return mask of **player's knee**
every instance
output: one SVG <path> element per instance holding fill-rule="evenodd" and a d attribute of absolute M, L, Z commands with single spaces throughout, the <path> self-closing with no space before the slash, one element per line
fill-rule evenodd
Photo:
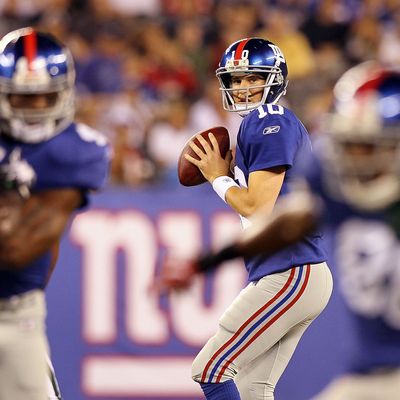
<path fill-rule="evenodd" d="M 209 359 L 204 359 L 201 357 L 197 356 L 192 364 L 192 379 L 197 382 L 201 383 L 204 382 L 204 383 L 208 382 L 209 383 L 214 382 L 218 378 L 218 382 L 223 382 L 234 379 L 237 373 L 237 370 L 234 364 L 231 364 L 221 369 L 221 367 L 215 369 L 215 365 L 213 364 L 210 365 Z"/>
<path fill-rule="evenodd" d="M 192 369 L 191 371 L 192 375 L 192 379 L 197 382 L 202 382 L 201 380 L 203 372 L 206 366 L 204 362 L 203 363 L 199 356 L 197 356 L 194 360 L 192 364 Z"/>
<path fill-rule="evenodd" d="M 213 338 L 209 340 L 196 357 L 192 364 L 192 379 L 197 382 L 204 383 L 215 383 L 217 379 L 220 383 L 234 378 L 237 373 L 237 369 L 236 365 L 228 360 L 229 356 L 225 357 L 221 354 L 220 356 L 215 358 L 216 351 L 230 338 L 230 333 L 224 325 L 220 324 L 219 330 Z"/>

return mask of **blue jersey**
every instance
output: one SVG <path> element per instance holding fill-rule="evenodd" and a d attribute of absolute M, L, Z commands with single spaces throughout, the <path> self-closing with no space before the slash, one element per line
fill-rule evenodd
<path fill-rule="evenodd" d="M 348 369 L 353 372 L 365 372 L 372 369 L 382 367 L 400 366 L 400 246 L 399 229 L 393 225 L 400 215 L 400 204 L 396 204 L 381 212 L 362 212 L 347 204 L 345 200 L 340 198 L 324 172 L 323 151 L 319 155 L 310 157 L 304 165 L 303 174 L 306 178 L 311 191 L 322 199 L 323 203 L 321 221 L 332 236 L 332 258 L 333 274 L 349 315 L 352 321 L 352 343 L 354 342 L 349 359 Z"/>
<path fill-rule="evenodd" d="M 31 189 L 32 193 L 48 189 L 75 188 L 81 190 L 84 198 L 82 207 L 88 203 L 88 190 L 97 190 L 105 184 L 109 166 L 109 147 L 104 136 L 83 124 L 72 124 L 63 131 L 48 141 L 35 144 L 27 144 L 19 142 L 0 136 L 0 165 L 8 163 L 13 154 L 17 150 L 21 158 L 33 169 L 36 179 Z M 7 297 L 34 289 L 44 287 L 51 264 L 51 255 L 50 250 L 21 271 L 0 271 L 0 298 Z"/>
<path fill-rule="evenodd" d="M 291 189 L 290 183 L 293 178 L 293 169 L 302 156 L 311 152 L 311 145 L 308 133 L 303 125 L 291 111 L 279 105 L 267 104 L 255 110 L 245 117 L 240 127 L 237 140 L 235 163 L 235 177 L 241 186 L 248 187 L 249 173 L 281 166 L 286 166 L 286 173 L 279 196 L 285 196 Z M 289 269 L 294 266 L 319 263 L 327 259 L 321 235 L 318 231 L 308 236 L 300 242 L 267 258 L 260 256 L 245 259 L 245 264 L 249 274 L 249 281 L 256 281 L 266 275 Z M 242 218 L 245 226 L 247 221 Z"/>

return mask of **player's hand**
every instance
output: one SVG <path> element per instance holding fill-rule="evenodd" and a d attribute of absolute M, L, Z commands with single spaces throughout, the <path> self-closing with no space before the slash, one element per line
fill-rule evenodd
<path fill-rule="evenodd" d="M 156 278 L 153 289 L 154 289 L 160 294 L 164 294 L 170 292 L 183 290 L 189 288 L 192 284 L 196 275 L 199 271 L 197 261 L 195 260 L 188 260 L 173 258 L 167 258 L 161 269 L 159 276 Z"/>
<path fill-rule="evenodd" d="M 232 158 L 232 154 L 229 150 L 224 158 L 221 157 L 218 143 L 214 135 L 210 132 L 209 134 L 210 144 L 200 135 L 196 137 L 203 147 L 204 150 L 199 147 L 192 141 L 189 145 L 199 158 L 199 161 L 189 155 L 185 155 L 185 158 L 197 166 L 207 180 L 212 183 L 214 179 L 220 176 L 229 175 L 230 171 L 230 166 Z"/>
<path fill-rule="evenodd" d="M 21 148 L 17 148 L 12 151 L 9 157 L 8 163 L 6 163 L 0 166 L 0 191 L 16 190 L 22 197 L 27 198 L 30 194 L 30 189 L 36 179 L 36 175 L 34 170 L 31 165 L 21 158 Z"/>

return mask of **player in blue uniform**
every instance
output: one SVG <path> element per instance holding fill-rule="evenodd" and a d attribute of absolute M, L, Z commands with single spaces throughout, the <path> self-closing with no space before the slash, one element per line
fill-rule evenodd
<path fill-rule="evenodd" d="M 286 367 L 304 331 L 326 306 L 332 291 L 332 278 L 326 263 L 326 255 L 320 234 L 316 231 L 288 249 L 283 250 L 268 258 L 259 256 L 244 259 L 249 276 L 249 284 L 239 295 L 221 318 L 218 331 L 205 345 L 194 361 L 192 373 L 193 379 L 200 383 L 207 399 L 273 399 L 275 386 Z M 210 145 L 200 135 L 198 139 L 204 148 L 204 152 L 192 142 L 191 146 L 199 158 L 185 157 L 198 167 L 220 197 L 239 213 L 244 229 L 251 225 L 249 218 L 260 209 L 272 211 L 277 200 L 289 194 L 294 167 L 303 156 L 311 152 L 311 146 L 307 131 L 295 115 L 288 109 L 276 103 L 286 90 L 287 82 L 287 65 L 281 50 L 271 42 L 258 38 L 237 40 L 225 51 L 216 73 L 221 85 L 223 105 L 226 110 L 239 113 L 244 118 L 239 130 L 234 163 L 234 180 L 230 173 L 231 153 L 222 160 L 215 137 L 210 133 Z"/>
<path fill-rule="evenodd" d="M 46 362 L 48 345 L 45 330 L 45 308 L 44 290 L 56 262 L 59 241 L 74 212 L 88 204 L 88 191 L 99 189 L 104 185 L 108 171 L 109 157 L 109 147 L 104 137 L 86 126 L 74 123 L 74 84 L 75 74 L 72 58 L 67 48 L 51 35 L 27 27 L 9 33 L 0 42 L 0 288 L 0 400 L 42 400 L 48 398 L 59 398 L 59 394 L 47 387 L 46 377 L 51 367 Z"/>
<path fill-rule="evenodd" d="M 296 190 L 279 203 L 279 211 L 266 218 L 264 213 L 259 215 L 266 219 L 248 232 L 247 241 L 253 242 L 259 235 L 257 246 L 239 242 L 201 260 L 200 264 L 187 264 L 182 276 L 166 275 L 164 284 L 170 288 L 187 286 L 191 281 L 191 274 L 202 269 L 212 268 L 215 264 L 247 252 L 271 253 L 285 245 L 299 239 L 318 222 L 332 232 L 336 280 L 352 323 L 355 346 L 349 356 L 348 373 L 332 382 L 315 400 L 396 400 L 400 392 L 400 346 L 399 275 L 398 257 L 400 226 L 400 71 L 386 68 L 374 62 L 367 62 L 353 68 L 343 75 L 335 87 L 336 106 L 334 112 L 327 119 L 328 134 L 319 138 L 314 152 L 300 162 L 300 188 L 308 190 Z"/>
<path fill-rule="evenodd" d="M 367 62 L 354 67 L 345 73 L 335 86 L 336 107 L 327 122 L 328 134 L 316 147 L 315 156 L 305 162 L 302 169 L 312 193 L 319 195 L 324 205 L 320 219 L 334 233 L 333 244 L 335 271 L 339 291 L 344 300 L 351 323 L 354 347 L 348 357 L 348 374 L 335 380 L 320 394 L 316 396 L 315 400 L 337 400 L 341 399 L 362 400 L 394 400 L 400 397 L 400 267 L 398 259 L 400 244 L 400 71 L 382 67 L 374 62 Z"/>

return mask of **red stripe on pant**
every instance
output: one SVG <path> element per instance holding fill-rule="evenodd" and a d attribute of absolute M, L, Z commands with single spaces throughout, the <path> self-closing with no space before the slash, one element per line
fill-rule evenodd
<path fill-rule="evenodd" d="M 291 308 L 299 299 L 303 293 L 307 285 L 309 280 L 310 270 L 311 268 L 309 263 L 306 269 L 306 273 L 304 281 L 302 286 L 297 294 L 293 300 L 285 307 L 265 324 L 265 326 L 261 329 L 245 344 L 229 359 L 225 363 L 220 372 L 216 380 L 216 383 L 219 383 L 221 379 L 223 374 L 228 366 L 258 337 L 268 328 L 275 322 Z"/>
<path fill-rule="evenodd" d="M 243 323 L 237 332 L 211 357 L 206 366 L 204 370 L 201 378 L 201 382 L 205 382 L 206 376 L 209 369 L 211 365 L 217 358 L 229 345 L 233 343 L 249 324 L 263 312 L 267 308 L 273 303 L 279 299 L 289 286 L 293 280 L 295 273 L 295 268 L 292 268 L 289 277 L 287 281 L 280 291 L 269 301 L 263 306 L 247 320 Z"/>

